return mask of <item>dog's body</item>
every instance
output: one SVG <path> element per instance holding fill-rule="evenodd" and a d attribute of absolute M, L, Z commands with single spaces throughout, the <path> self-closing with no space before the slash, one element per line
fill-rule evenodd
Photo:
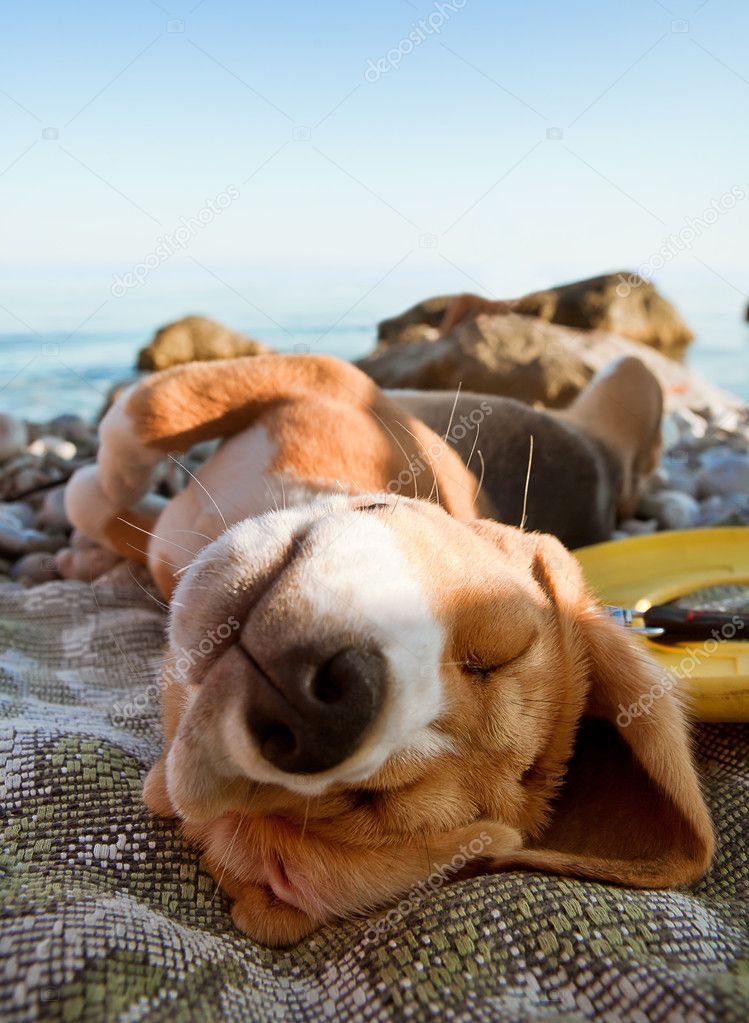
<path fill-rule="evenodd" d="M 682 884 L 704 872 L 713 851 L 710 825 L 689 757 L 682 715 L 657 673 L 618 626 L 600 614 L 586 592 L 577 564 L 557 540 L 477 518 L 499 503 L 482 504 L 475 473 L 422 419 L 444 423 L 445 400 L 402 396 L 423 418 L 410 415 L 352 366 L 318 357 L 262 357 L 180 367 L 147 379 L 104 419 L 98 469 L 80 471 L 69 488 L 67 506 L 76 525 L 123 552 L 139 553 L 171 604 L 169 650 L 163 684 L 164 753 L 147 778 L 144 798 L 155 813 L 181 818 L 185 833 L 202 847 L 212 873 L 233 898 L 237 926 L 270 945 L 292 944 L 324 921 L 387 905 L 437 870 L 446 877 L 519 866 L 642 886 Z M 580 437 L 581 423 L 594 422 L 581 448 L 592 453 L 594 494 L 608 486 L 596 527 L 631 497 L 656 442 L 650 418 L 627 430 L 615 415 L 595 415 L 596 406 L 609 405 L 613 375 L 600 381 L 561 421 L 532 417 L 535 439 Z M 153 470 L 165 454 L 213 437 L 226 438 L 189 487 L 164 509 L 146 497 Z M 629 706 L 661 685 L 651 713 L 618 730 L 619 703 Z M 559 498 L 571 530 L 591 495 L 572 483 Z M 528 458 L 525 442 L 507 473 L 513 491 Z M 513 517 L 520 522 L 523 494 L 511 494 Z M 497 470 L 491 492 L 502 495 L 502 472 Z M 459 402 L 452 419 L 471 412 Z"/>

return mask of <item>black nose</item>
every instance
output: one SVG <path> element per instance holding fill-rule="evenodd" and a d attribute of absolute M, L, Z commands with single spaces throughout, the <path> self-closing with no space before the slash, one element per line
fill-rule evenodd
<path fill-rule="evenodd" d="M 385 664 L 380 654 L 356 648 L 345 648 L 319 666 L 309 665 L 310 656 L 286 657 L 272 671 L 272 678 L 264 673 L 253 681 L 248 718 L 249 729 L 265 759 L 286 773 L 317 773 L 331 768 L 342 762 L 356 750 L 380 710 L 385 690 Z"/>

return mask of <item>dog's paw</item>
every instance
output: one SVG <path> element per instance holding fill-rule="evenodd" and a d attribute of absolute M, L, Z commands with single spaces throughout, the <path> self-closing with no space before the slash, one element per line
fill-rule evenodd
<path fill-rule="evenodd" d="M 177 815 L 168 795 L 165 772 L 165 760 L 162 756 L 153 766 L 146 777 L 143 789 L 143 799 L 148 809 L 156 816 L 166 818 L 172 818 Z"/>
<path fill-rule="evenodd" d="M 241 894 L 235 901 L 231 911 L 231 916 L 236 927 L 258 943 L 271 947 L 285 947 L 295 945 L 317 929 L 321 925 L 304 912 L 280 900 L 267 888 L 257 885 L 244 887 Z"/>
<path fill-rule="evenodd" d="M 136 423 L 127 410 L 127 401 L 132 391 L 127 391 L 107 412 L 99 426 L 100 445 L 97 460 L 100 485 L 107 498 L 115 508 L 123 509 L 133 506 L 148 492 L 155 469 L 164 457 L 164 453 L 141 442 L 138 437 Z"/>

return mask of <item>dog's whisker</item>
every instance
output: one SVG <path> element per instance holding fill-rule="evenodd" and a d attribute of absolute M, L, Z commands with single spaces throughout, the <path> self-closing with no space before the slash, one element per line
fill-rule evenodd
<path fill-rule="evenodd" d="M 439 507 L 440 503 L 437 474 L 430 455 L 428 451 L 422 444 L 418 437 L 399 420 L 396 420 L 396 423 L 415 440 L 417 445 L 428 460 L 433 477 L 433 484 L 427 499 L 431 501 L 432 495 L 436 490 L 436 502 Z M 416 477 L 414 472 L 414 484 L 416 481 Z"/>
<path fill-rule="evenodd" d="M 159 541 L 167 543 L 192 555 L 195 553 L 192 550 L 169 539 L 165 536 L 154 533 L 144 528 L 138 526 L 131 522 L 127 519 L 117 515 L 117 520 L 129 526 L 137 531 L 149 536 Z M 135 550 L 137 550 L 132 544 L 127 544 Z M 180 530 L 180 532 L 190 532 L 187 530 Z M 139 553 L 146 554 L 145 550 Z M 197 534 L 202 536 L 204 534 Z"/>
<path fill-rule="evenodd" d="M 229 527 L 221 510 L 216 501 L 196 475 L 193 473 L 174 456 L 170 454 L 169 457 L 173 462 L 182 468 L 198 485 L 208 497 L 214 506 L 223 524 L 225 530 Z"/>
<path fill-rule="evenodd" d="M 304 838 L 307 826 L 308 820 L 311 801 L 311 796 L 308 796 L 306 800 L 305 811 L 303 823 L 300 835 L 300 838 Z"/>
<path fill-rule="evenodd" d="M 210 902 L 212 904 L 216 896 L 221 889 L 223 880 L 227 870 L 231 853 L 241 826 L 244 820 L 247 824 L 247 829 L 245 835 L 246 839 L 249 835 L 249 828 L 251 821 L 248 813 L 254 801 L 257 791 L 257 789 L 250 799 L 248 805 L 244 809 L 242 813 L 238 813 L 238 818 L 237 827 L 234 832 L 228 847 L 224 855 L 219 862 L 216 869 L 221 869 L 221 873 L 216 883 L 213 895 Z M 254 783 L 248 778 L 246 783 L 248 788 Z"/>
<path fill-rule="evenodd" d="M 172 569 L 176 570 L 177 566 L 175 564 L 168 561 L 162 557 L 156 557 L 141 549 L 136 547 L 128 542 L 125 544 L 137 553 L 152 560 L 156 561 Z"/>
<path fill-rule="evenodd" d="M 532 433 L 530 437 L 528 462 L 524 493 L 522 514 L 519 529 L 524 530 L 527 519 L 527 504 L 530 480 L 533 460 L 534 446 L 534 437 Z"/>
<path fill-rule="evenodd" d="M 264 477 L 265 486 L 273 502 L 276 512 L 279 512 L 278 502 L 268 479 Z"/>
<path fill-rule="evenodd" d="M 153 593 L 148 590 L 138 581 L 130 570 L 128 570 L 130 577 L 143 592 L 147 596 L 164 610 L 169 611 L 169 605 L 159 600 Z"/>
<path fill-rule="evenodd" d="M 225 558 L 218 556 L 217 557 L 211 558 L 201 559 L 199 563 L 200 567 L 206 566 L 218 562 L 225 564 Z M 175 570 L 175 575 L 179 575 L 185 572 L 195 564 L 194 561 Z"/>
<path fill-rule="evenodd" d="M 191 529 L 170 529 L 170 532 L 177 533 L 185 533 L 198 536 L 204 539 L 208 542 L 212 542 L 215 538 L 208 535 L 199 531 Z"/>
<path fill-rule="evenodd" d="M 474 497 L 475 502 L 478 498 L 483 484 L 485 472 L 485 464 L 482 452 L 479 448 L 477 452 L 481 463 L 481 472 L 480 476 Z"/>
<path fill-rule="evenodd" d="M 224 877 L 228 868 L 228 862 L 243 820 L 243 816 L 239 814 L 236 828 L 224 856 L 219 864 L 221 871 L 220 876 L 216 882 L 215 888 L 209 904 L 212 904 L 221 888 Z"/>
<path fill-rule="evenodd" d="M 480 432 L 481 422 L 479 421 L 476 425 L 475 438 L 468 458 L 466 462 L 466 468 L 470 469 L 470 464 L 476 449 L 479 437 Z"/>
<path fill-rule="evenodd" d="M 410 469 L 411 463 L 408 453 L 393 431 L 382 417 L 372 408 L 370 411 L 387 431 L 395 442 L 403 455 Z M 411 469 L 414 485 L 414 498 L 418 500 L 418 490 L 416 478 L 416 474 Z M 399 423 L 398 425 L 403 425 Z"/>
<path fill-rule="evenodd" d="M 443 442 L 447 443 L 447 437 L 449 436 L 453 420 L 462 386 L 462 379 L 458 385 L 455 397 L 445 433 L 443 437 Z"/>

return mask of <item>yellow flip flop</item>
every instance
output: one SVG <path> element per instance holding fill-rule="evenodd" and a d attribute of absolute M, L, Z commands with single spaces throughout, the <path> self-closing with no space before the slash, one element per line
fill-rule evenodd
<path fill-rule="evenodd" d="M 575 551 L 591 589 L 604 603 L 632 609 L 641 613 L 656 605 L 665 603 L 707 587 L 734 584 L 749 585 L 749 527 L 726 527 L 722 528 L 663 532 L 593 545 Z M 675 673 L 686 695 L 692 716 L 703 721 L 749 721 L 749 639 L 689 640 L 669 643 L 643 636 L 639 639 L 664 670 Z"/>

